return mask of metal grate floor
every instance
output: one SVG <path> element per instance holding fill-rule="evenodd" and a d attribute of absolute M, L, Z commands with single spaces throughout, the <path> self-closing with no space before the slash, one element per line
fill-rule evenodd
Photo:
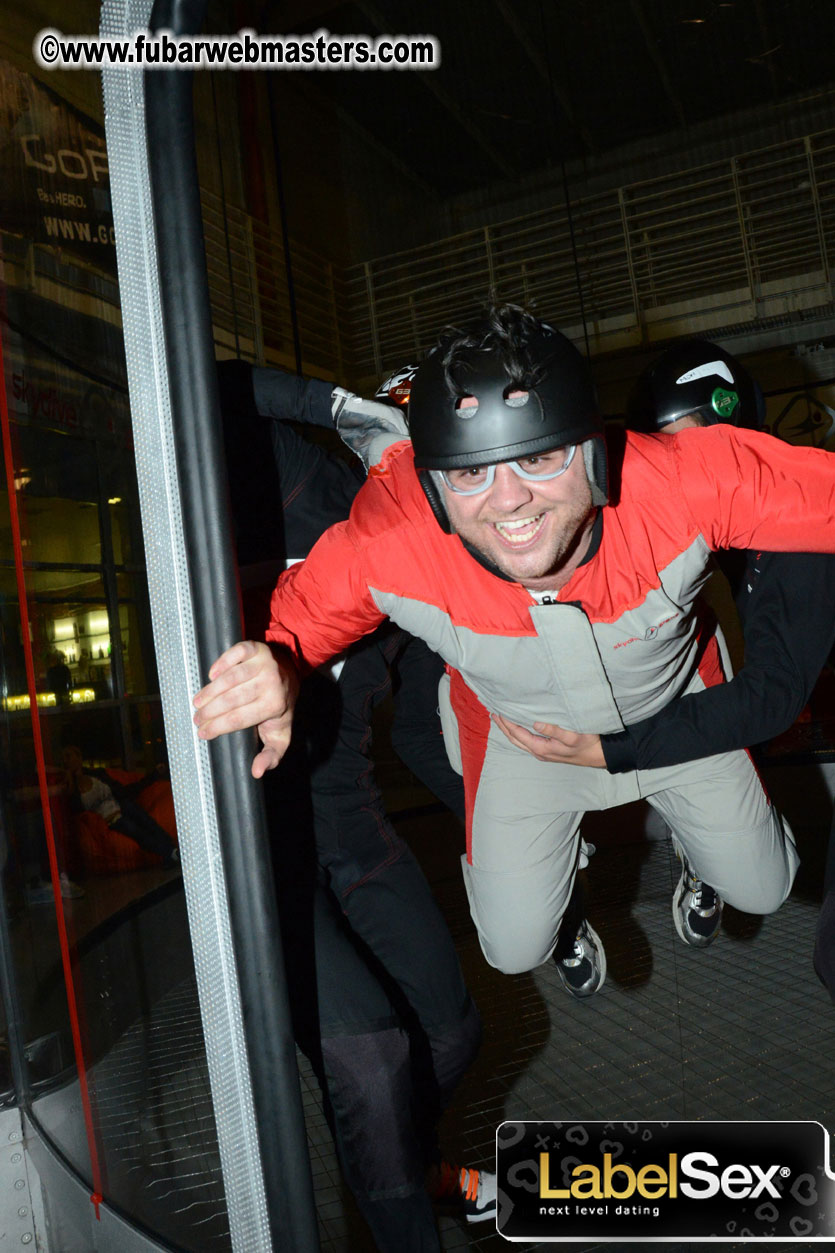
<path fill-rule="evenodd" d="M 112 1051 L 91 1069 L 90 1076 L 109 1176 L 107 1194 L 127 1213 L 165 1236 L 174 1246 L 197 1253 L 222 1253 L 231 1247 L 196 985 L 190 978 L 157 1002 L 148 1018 L 141 1020 L 125 1033 Z"/>
<path fill-rule="evenodd" d="M 484 1019 L 485 1037 L 480 1056 L 465 1079 L 444 1122 L 442 1142 L 450 1159 L 485 1166 L 493 1160 L 495 1128 L 505 1119 L 763 1120 L 812 1119 L 835 1125 L 835 1009 L 812 971 L 811 954 L 819 904 L 798 889 L 778 914 L 760 920 L 726 908 L 722 932 L 711 949 L 699 951 L 686 948 L 675 934 L 670 906 L 680 867 L 668 841 L 624 844 L 602 838 L 590 868 L 591 892 L 590 917 L 606 946 L 609 972 L 602 992 L 580 1003 L 566 994 L 552 965 L 523 976 L 502 976 L 484 963 L 469 917 L 456 857 L 448 852 L 457 840 L 442 816 L 413 819 L 399 826 L 423 860 L 455 937 L 467 979 Z M 337 1211 L 338 1172 L 324 1140 L 313 1149 L 328 1180 L 329 1209 L 322 1230 L 325 1253 L 362 1253 L 373 1248 L 347 1202 Z M 494 1253 L 509 1246 L 496 1232 L 441 1219 L 442 1242 L 447 1253 L 465 1249 Z M 565 1248 L 629 1250 L 623 1244 L 577 1243 Z M 728 1243 L 712 1247 L 736 1250 L 730 1232 Z M 698 1247 L 668 1244 L 670 1251 Z M 814 1247 L 792 1243 L 793 1250 Z"/>
<path fill-rule="evenodd" d="M 530 975 L 509 978 L 486 970 L 473 939 L 462 949 L 469 981 L 487 1023 L 486 1045 L 446 1121 L 449 1133 L 460 1137 L 466 1161 L 488 1161 L 494 1151 L 494 1129 L 502 1119 L 764 1120 L 816 1119 L 831 1127 L 835 1094 L 835 1009 L 810 968 L 817 906 L 792 897 L 778 914 L 760 922 L 729 911 L 724 930 L 710 950 L 688 950 L 676 936 L 669 906 L 679 867 L 668 843 L 598 852 L 593 863 L 594 896 L 590 916 L 606 947 L 610 973 L 600 995 L 579 1003 L 565 993 L 554 968 L 548 965 Z M 469 1246 L 484 1251 L 508 1247 L 499 1236 L 486 1234 Z M 638 900 L 630 900 L 630 870 L 640 878 Z"/>
<path fill-rule="evenodd" d="M 484 963 L 469 917 L 458 862 L 459 834 L 451 819 L 428 811 L 397 824 L 423 861 L 450 926 L 486 1027 L 483 1048 L 444 1119 L 442 1141 L 447 1157 L 467 1164 L 488 1166 L 493 1159 L 495 1129 L 504 1119 L 696 1119 L 743 1120 L 814 1119 L 835 1126 L 835 1009 L 810 968 L 818 903 L 802 882 L 778 915 L 759 920 L 726 909 L 722 933 L 708 951 L 688 950 L 675 934 L 669 906 L 679 867 L 668 842 L 623 842 L 591 832 L 599 847 L 590 868 L 590 915 L 606 946 L 610 974 L 600 995 L 579 1003 L 565 993 L 552 965 L 523 976 L 502 976 Z M 95 1087 L 111 1168 L 115 1162 L 133 1214 L 154 1216 L 183 1249 L 228 1249 L 228 1237 L 195 988 L 187 983 L 156 1006 L 151 1022 L 137 1024 L 96 1068 Z M 301 1056 L 300 1075 L 324 1253 L 372 1253 L 373 1245 L 341 1179 L 314 1076 Z M 440 1225 L 445 1253 L 468 1249 L 491 1253 L 509 1247 L 495 1232 L 444 1218 Z M 633 1246 L 579 1242 L 567 1248 L 627 1250 Z M 722 1250 L 742 1248 L 729 1237 Z M 814 865 L 808 883 L 821 881 Z M 673 1252 L 698 1246 L 666 1245 Z"/>

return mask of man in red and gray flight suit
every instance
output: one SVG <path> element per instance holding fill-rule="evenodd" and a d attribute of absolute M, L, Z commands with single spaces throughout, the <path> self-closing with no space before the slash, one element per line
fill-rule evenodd
<path fill-rule="evenodd" d="M 657 768 L 765 742 L 789 728 L 806 704 L 835 641 L 835 556 L 818 553 L 782 553 L 756 551 L 719 553 L 719 564 L 731 586 L 745 636 L 744 666 L 730 681 L 670 702 L 655 714 L 610 735 L 578 735 L 551 725 L 549 760 L 604 768 L 615 774 Z M 727 424 L 752 430 L 762 430 L 764 403 L 755 382 L 738 360 L 720 346 L 705 340 L 691 339 L 675 344 L 644 370 L 632 390 L 627 407 L 626 426 L 635 431 L 672 435 L 686 429 Z M 672 906 L 678 933 L 689 943 L 703 947 L 715 937 L 721 921 L 722 899 L 685 861 Z M 835 947 L 829 933 L 835 898 L 829 898 L 822 914 L 816 949 L 816 967 L 830 991 L 835 990 Z M 835 857 L 831 855 L 824 888 L 828 898 L 835 884 Z"/>
<path fill-rule="evenodd" d="M 527 741 L 551 723 L 580 732 L 609 733 L 651 715 L 677 697 L 723 681 L 716 641 L 692 612 L 713 550 L 727 547 L 835 551 L 835 461 L 821 450 L 791 448 L 756 432 L 706 430 L 665 438 L 616 433 L 606 441 L 586 363 L 566 338 L 512 305 L 494 311 L 481 327 L 445 336 L 417 371 L 410 399 L 410 439 L 389 447 L 356 498 L 349 520 L 323 535 L 307 560 L 281 577 L 273 599 L 269 644 L 237 643 L 213 664 L 209 683 L 195 698 L 197 726 L 203 739 L 257 724 L 264 746 L 252 764 L 256 778 L 279 761 L 288 743 L 300 671 L 319 664 L 388 617 L 441 654 L 451 671 L 451 704 L 458 722 L 467 805 L 468 845 L 464 871 L 473 916 L 487 961 L 503 971 L 527 971 L 552 953 L 577 866 L 581 813 L 644 797 L 664 816 L 688 858 L 727 901 L 748 912 L 773 912 L 787 896 L 798 864 L 793 841 L 766 796 L 746 753 L 733 752 L 686 764 L 618 775 L 540 760 L 511 739 L 517 726 Z"/>

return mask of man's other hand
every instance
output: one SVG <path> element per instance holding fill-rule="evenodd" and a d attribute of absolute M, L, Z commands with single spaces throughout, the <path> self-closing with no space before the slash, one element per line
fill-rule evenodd
<path fill-rule="evenodd" d="M 280 762 L 290 742 L 293 713 L 299 686 L 298 672 L 291 660 L 277 657 L 266 643 L 243 641 L 226 650 L 214 663 L 209 672 L 210 681 L 192 700 L 196 710 L 194 720 L 200 738 L 210 740 L 227 733 L 256 726 L 263 746 L 252 763 L 252 776 L 258 779 Z"/>
<path fill-rule="evenodd" d="M 556 725 L 536 722 L 534 726 L 536 734 L 499 715 L 492 715 L 493 719 L 510 741 L 542 761 L 600 768 L 605 768 L 606 764 L 599 735 L 588 733 L 578 733 L 561 728 Z"/>

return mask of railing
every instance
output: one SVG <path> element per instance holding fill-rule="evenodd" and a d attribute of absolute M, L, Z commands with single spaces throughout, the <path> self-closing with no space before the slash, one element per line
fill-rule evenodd
<path fill-rule="evenodd" d="M 203 192 L 202 201 L 210 291 L 215 324 L 215 335 L 219 346 L 255 360 L 278 359 L 290 362 L 294 359 L 294 339 L 285 253 L 281 236 L 243 212 L 227 205 L 214 195 Z M 341 319 L 334 268 L 325 257 L 295 242 L 292 246 L 291 264 L 299 333 L 306 367 L 335 378 L 342 376 L 346 367 L 340 334 Z"/>
<path fill-rule="evenodd" d="M 405 251 L 342 268 L 307 246 L 292 242 L 291 267 L 303 367 L 312 373 L 358 385 L 421 354 L 442 326 L 465 317 L 491 297 L 524 300 L 579 342 L 587 335 L 593 353 L 661 341 L 680 334 L 719 331 L 812 310 L 833 311 L 832 267 L 835 262 L 835 129 L 572 201 L 573 247 L 564 203 Z M 216 341 L 222 352 L 291 365 L 296 357 L 286 261 L 281 235 L 209 193 L 203 194 L 203 216 Z M 54 286 L 80 308 L 99 300 L 118 319 L 116 278 L 56 253 L 54 248 L 4 234 L 2 251 L 18 282 L 48 295 Z"/>
<path fill-rule="evenodd" d="M 583 337 L 583 322 L 595 352 L 668 338 L 689 331 L 726 328 L 786 313 L 832 305 L 831 260 L 835 255 L 835 130 L 572 201 L 577 266 L 583 295 L 582 311 L 575 276 L 575 258 L 563 203 L 485 229 L 471 231 L 428 245 L 347 268 L 343 334 L 350 337 L 352 370 L 362 377 L 406 361 L 433 339 L 440 326 L 468 312 L 491 295 L 535 301 L 540 312 L 576 338 Z"/>

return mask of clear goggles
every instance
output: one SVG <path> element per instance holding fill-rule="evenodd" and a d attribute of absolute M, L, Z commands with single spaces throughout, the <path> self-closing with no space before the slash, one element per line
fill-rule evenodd
<path fill-rule="evenodd" d="M 572 444 L 527 456 L 521 459 L 498 463 L 509 466 L 516 475 L 525 480 L 537 482 L 554 479 L 567 471 L 576 453 L 577 445 Z M 442 478 L 447 487 L 458 495 L 473 495 L 485 492 L 491 488 L 495 480 L 496 464 L 477 466 L 467 466 L 440 471 Z"/>

